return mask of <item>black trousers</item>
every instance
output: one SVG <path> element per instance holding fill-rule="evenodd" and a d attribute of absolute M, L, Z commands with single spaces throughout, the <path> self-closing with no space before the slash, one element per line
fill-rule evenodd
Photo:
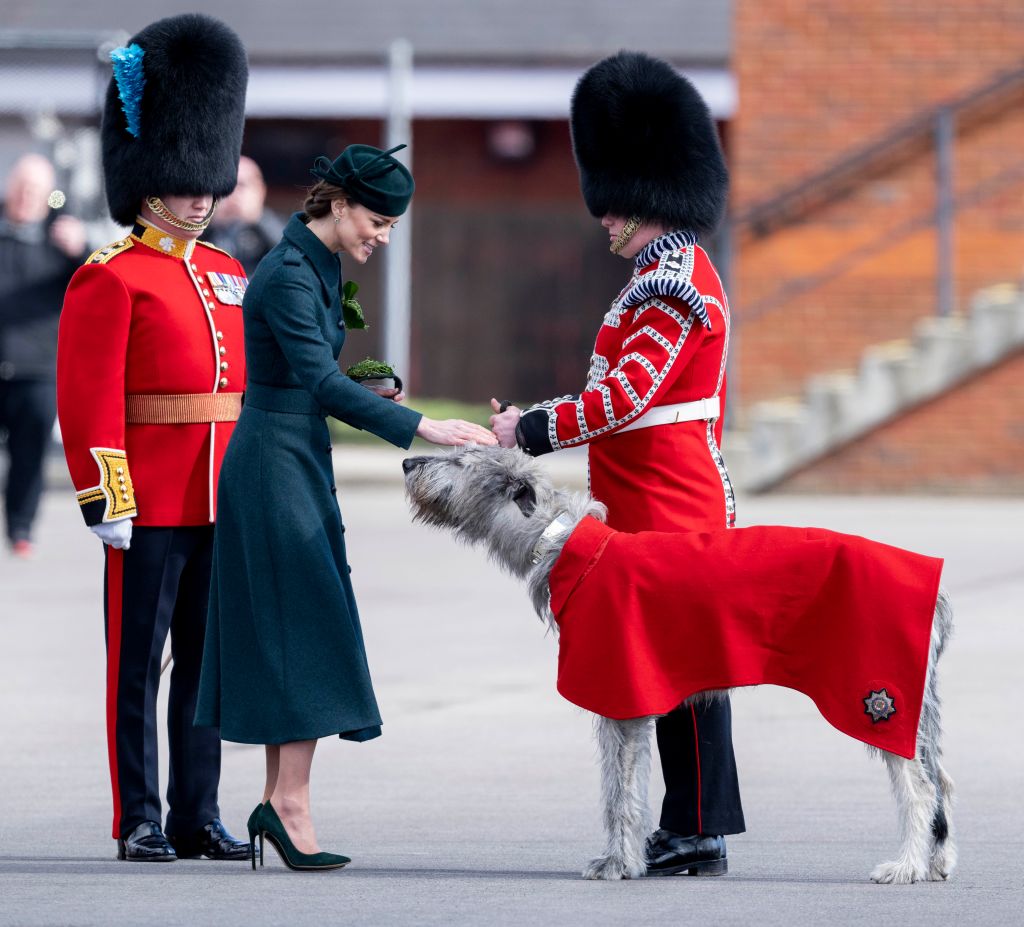
<path fill-rule="evenodd" d="M 9 541 L 30 540 L 32 528 L 38 509 L 44 482 L 43 465 L 56 413 L 55 383 L 51 380 L 26 380 L 0 381 L 0 429 L 6 430 L 9 465 L 4 491 L 6 535 Z"/>
<path fill-rule="evenodd" d="M 698 834 L 720 835 L 742 833 L 745 828 L 731 733 L 731 703 L 727 699 L 695 707 L 683 706 L 656 721 L 657 738 L 666 790 L 660 821 L 661 828 L 686 836 Z"/>
<path fill-rule="evenodd" d="M 156 707 L 162 651 L 169 630 L 172 656 L 167 723 L 169 752 L 168 812 L 165 829 L 168 834 L 189 834 L 219 816 L 217 795 L 220 770 L 221 748 L 218 729 L 193 727 L 203 649 L 209 592 L 213 527 L 134 527 L 129 550 L 121 551 L 106 547 L 105 616 L 107 651 L 107 738 L 113 798 L 113 837 L 123 837 L 145 820 L 162 822 L 159 792 Z"/>

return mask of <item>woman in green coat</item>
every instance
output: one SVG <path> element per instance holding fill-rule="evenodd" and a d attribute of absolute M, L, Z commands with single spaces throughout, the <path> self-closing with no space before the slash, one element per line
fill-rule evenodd
<path fill-rule="evenodd" d="M 381 721 L 373 692 L 345 550 L 344 530 L 336 500 L 327 414 L 407 449 L 415 435 L 437 444 L 496 443 L 491 431 L 460 420 L 434 421 L 396 403 L 398 390 L 377 394 L 341 374 L 337 361 L 344 339 L 339 251 L 362 265 L 383 244 L 411 198 L 414 184 L 410 172 L 389 153 L 366 145 L 350 145 L 333 163 L 320 157 L 312 173 L 321 180 L 309 190 L 303 212 L 293 215 L 279 244 L 259 264 L 243 300 L 247 380 L 244 407 L 225 455 L 220 477 L 209 612 L 196 725 L 219 726 L 223 740 L 266 745 L 267 778 L 263 799 L 249 819 L 250 839 L 268 837 L 291 868 L 314 869 L 339 868 L 348 858 L 319 851 L 309 809 L 309 775 L 316 739 L 331 735 L 358 742 L 379 736 Z"/>

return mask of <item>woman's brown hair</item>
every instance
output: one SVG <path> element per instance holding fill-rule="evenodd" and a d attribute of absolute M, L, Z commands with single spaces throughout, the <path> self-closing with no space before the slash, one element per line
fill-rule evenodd
<path fill-rule="evenodd" d="M 307 221 L 324 217 L 331 211 L 331 203 L 337 199 L 342 199 L 347 204 L 351 202 L 349 195 L 343 187 L 321 180 L 308 189 L 302 208 L 302 220 Z"/>

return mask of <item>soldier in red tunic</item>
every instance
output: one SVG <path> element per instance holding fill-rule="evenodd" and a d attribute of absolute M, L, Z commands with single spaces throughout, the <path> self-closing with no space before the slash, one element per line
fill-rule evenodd
<path fill-rule="evenodd" d="M 66 295 L 59 331 L 57 376 L 58 412 L 68 465 L 86 524 L 104 542 L 108 749 L 113 797 L 113 833 L 121 860 L 171 861 L 179 857 L 247 859 L 250 845 L 232 838 L 218 818 L 219 731 L 193 726 L 206 618 L 217 482 L 221 460 L 240 410 L 245 378 L 241 305 L 246 282 L 242 266 L 226 253 L 196 240 L 208 223 L 217 199 L 234 187 L 242 134 L 247 66 L 244 48 L 229 27 L 207 16 L 184 15 L 153 22 L 113 55 L 114 75 L 107 93 L 102 132 L 107 197 L 112 217 L 131 233 L 93 254 L 75 274 Z M 173 658 L 168 709 L 169 760 L 168 811 L 164 834 L 158 783 L 156 705 L 163 646 L 169 631 Z"/>
<path fill-rule="evenodd" d="M 608 507 L 608 526 L 621 531 L 714 531 L 734 527 L 735 499 L 721 450 L 730 321 L 728 301 L 715 268 L 698 242 L 715 228 L 726 206 L 728 178 L 714 123 L 697 90 L 666 63 L 642 54 L 623 52 L 595 64 L 578 82 L 572 102 L 572 135 L 585 203 L 609 234 L 612 252 L 634 262 L 632 277 L 611 304 L 598 333 L 584 392 L 545 402 L 524 411 L 496 403 L 492 422 L 501 444 L 538 455 L 569 447 L 588 446 L 591 493 Z M 674 711 L 657 721 L 657 737 L 666 787 L 659 828 L 648 844 L 648 875 L 667 875 L 685 871 L 721 874 L 727 869 L 724 835 L 745 830 L 731 737 L 731 714 L 728 700 Z"/>

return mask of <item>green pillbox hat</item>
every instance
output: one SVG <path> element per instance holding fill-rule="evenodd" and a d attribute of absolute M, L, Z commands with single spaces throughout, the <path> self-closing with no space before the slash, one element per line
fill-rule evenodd
<path fill-rule="evenodd" d="M 356 201 L 367 208 L 382 215 L 392 217 L 402 215 L 406 210 L 414 190 L 414 180 L 409 170 L 391 155 L 407 147 L 404 143 L 385 151 L 370 145 L 354 144 L 349 146 L 331 163 L 324 155 L 317 158 L 311 172 L 315 176 L 329 183 L 342 187 Z"/>

